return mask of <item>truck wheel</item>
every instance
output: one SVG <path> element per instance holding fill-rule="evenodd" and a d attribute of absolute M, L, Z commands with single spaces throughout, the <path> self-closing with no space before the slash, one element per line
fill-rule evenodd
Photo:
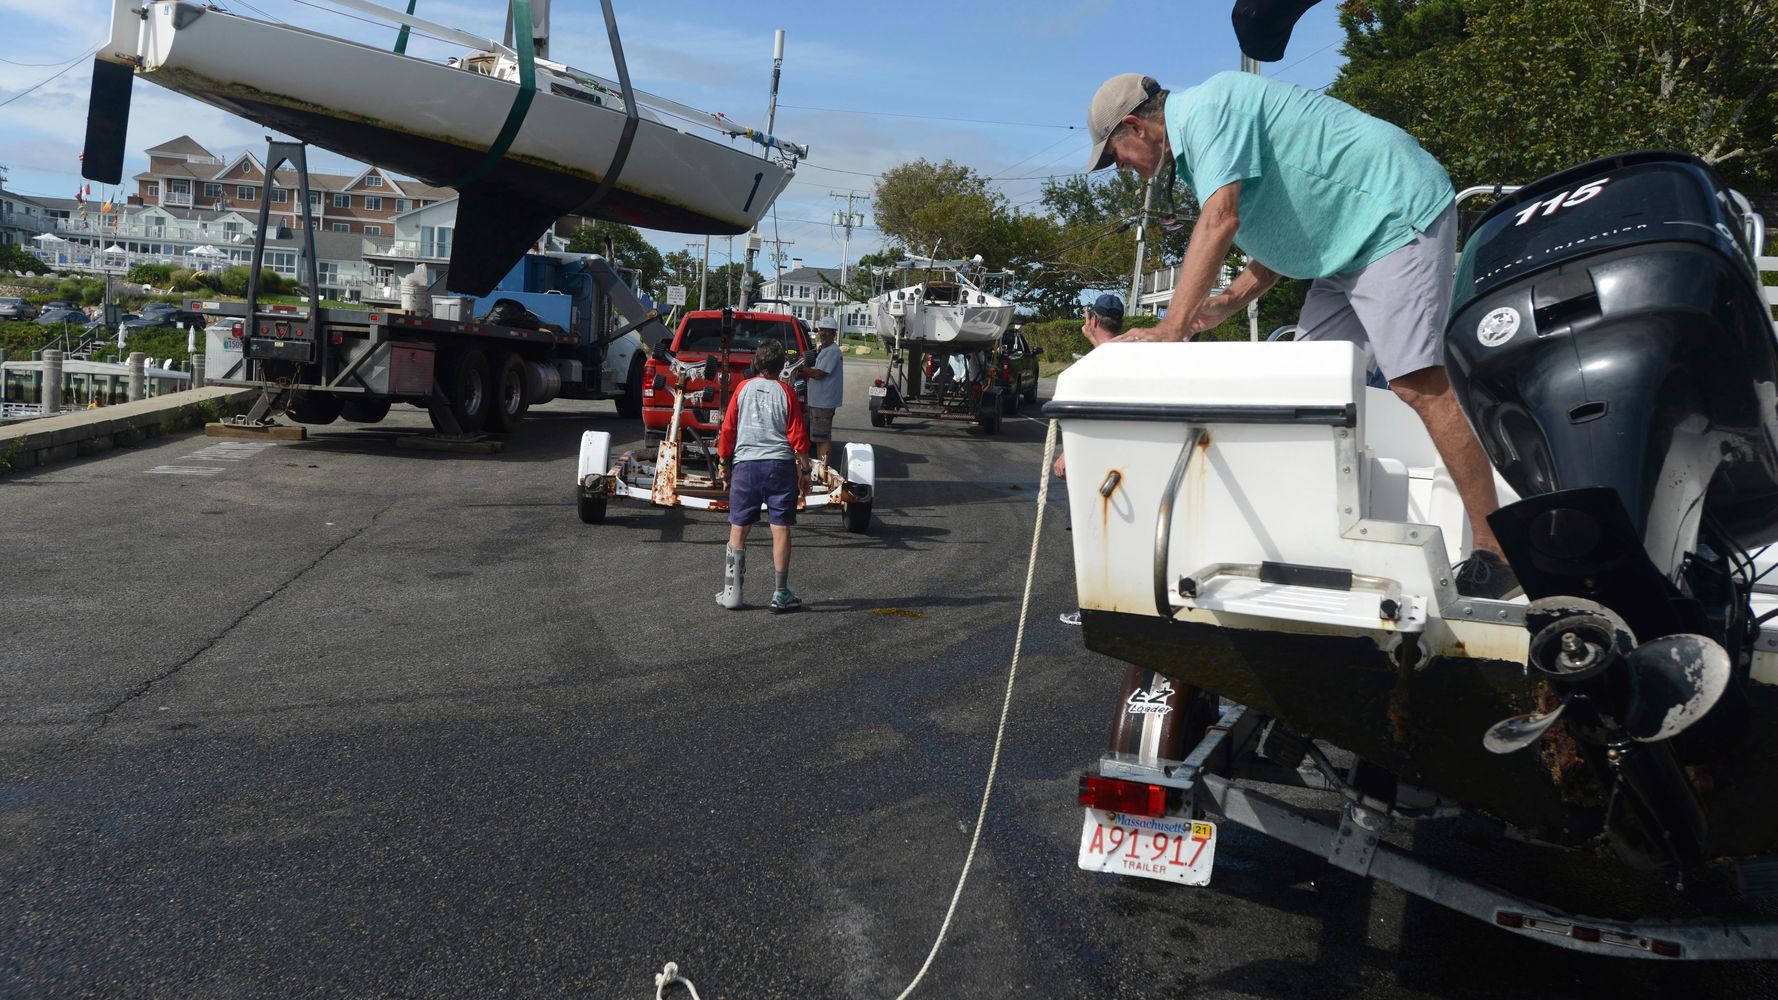
<path fill-rule="evenodd" d="M 603 523 L 607 513 L 609 497 L 589 497 L 581 493 L 577 493 L 577 508 L 579 519 L 585 524 L 598 524 Z"/>
<path fill-rule="evenodd" d="M 391 400 L 355 399 L 344 399 L 341 404 L 341 416 L 346 420 L 359 423 L 378 423 L 386 417 L 391 407 Z"/>
<path fill-rule="evenodd" d="M 868 534 L 872 511 L 872 502 L 868 501 L 848 503 L 844 505 L 844 518 L 846 531 L 853 534 Z"/>
<path fill-rule="evenodd" d="M 1025 402 L 1028 404 L 1036 404 L 1038 400 L 1038 388 L 1037 379 L 1033 378 L 1025 390 Z"/>
<path fill-rule="evenodd" d="M 473 434 L 481 431 L 487 423 L 492 401 L 489 366 L 485 355 L 477 350 L 468 350 L 459 355 L 453 367 L 451 377 L 446 386 L 449 393 L 449 403 L 453 416 L 464 434 Z"/>
<path fill-rule="evenodd" d="M 639 351 L 632 358 L 623 396 L 616 401 L 616 409 L 619 416 L 630 420 L 642 416 L 645 360 Z"/>
<path fill-rule="evenodd" d="M 322 425 L 334 422 L 342 414 L 342 400 L 338 394 L 327 393 L 298 392 L 286 403 L 285 414 L 291 419 L 300 423 Z"/>
<path fill-rule="evenodd" d="M 873 410 L 870 414 L 870 423 L 873 428 L 882 428 L 887 426 L 888 419 L 879 412 Z"/>
<path fill-rule="evenodd" d="M 498 370 L 498 376 L 493 380 L 494 391 L 488 415 L 488 427 L 498 433 L 514 433 L 522 422 L 529 406 L 523 358 L 518 355 L 509 353 L 502 356 Z"/>
<path fill-rule="evenodd" d="M 984 434 L 989 435 L 996 435 L 1000 429 L 1002 418 L 997 409 L 982 418 L 979 422 Z"/>

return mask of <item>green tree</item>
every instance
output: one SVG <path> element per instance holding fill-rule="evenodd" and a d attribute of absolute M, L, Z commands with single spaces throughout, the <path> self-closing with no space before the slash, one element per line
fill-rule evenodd
<path fill-rule="evenodd" d="M 615 267 L 634 269 L 640 273 L 640 286 L 658 298 L 664 296 L 666 282 L 662 280 L 665 272 L 664 260 L 659 251 L 646 241 L 635 227 L 605 220 L 597 220 L 576 231 L 568 242 L 568 249 L 573 252 L 597 254 L 608 257 Z"/>
<path fill-rule="evenodd" d="M 1734 184 L 1770 188 L 1778 178 L 1778 7 L 1766 0 L 1348 0 L 1341 9 L 1349 61 L 1329 92 L 1408 131 L 1450 170 L 1457 187 L 1496 182 L 1523 182 L 1588 159 L 1639 147 L 1688 150 L 1716 166 Z"/>
<path fill-rule="evenodd" d="M 27 274 L 48 274 L 51 268 L 16 244 L 2 244 L 0 248 L 0 272 L 7 272 Z"/>
<path fill-rule="evenodd" d="M 892 241 L 919 255 L 946 258 L 965 258 L 980 254 L 988 267 L 997 269 L 1005 263 L 1003 248 L 995 244 L 997 218 L 1007 213 L 1005 198 L 972 168 L 948 160 L 938 164 L 922 159 L 891 168 L 875 183 L 873 208 L 879 229 Z"/>

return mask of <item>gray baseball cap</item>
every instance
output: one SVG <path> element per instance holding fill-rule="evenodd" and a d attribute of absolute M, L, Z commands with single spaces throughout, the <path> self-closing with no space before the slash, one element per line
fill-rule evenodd
<path fill-rule="evenodd" d="M 1159 93 L 1161 88 L 1156 79 L 1137 73 L 1126 73 L 1111 77 L 1096 92 L 1089 107 L 1088 121 L 1089 137 L 1093 144 L 1089 160 L 1088 171 L 1096 171 L 1113 165 L 1113 158 L 1105 149 L 1107 140 L 1123 118 L 1152 96 Z"/>

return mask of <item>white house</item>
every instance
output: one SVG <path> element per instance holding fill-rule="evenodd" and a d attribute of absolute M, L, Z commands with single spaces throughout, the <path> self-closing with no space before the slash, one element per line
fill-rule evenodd
<path fill-rule="evenodd" d="M 761 287 L 760 298 L 780 300 L 789 303 L 789 311 L 812 325 L 820 319 L 831 316 L 840 319 L 842 332 L 867 334 L 874 331 L 874 323 L 864 302 L 846 303 L 840 291 L 841 268 L 804 267 L 802 259 L 792 259 L 792 270 L 766 280 Z"/>

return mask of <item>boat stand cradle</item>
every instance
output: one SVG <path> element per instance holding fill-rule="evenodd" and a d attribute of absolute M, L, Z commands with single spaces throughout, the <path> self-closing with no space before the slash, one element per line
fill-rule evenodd
<path fill-rule="evenodd" d="M 205 425 L 205 436 L 215 437 L 286 441 L 306 441 L 306 427 L 282 425 L 272 422 L 271 414 L 278 409 L 289 390 L 288 386 L 261 385 L 261 395 L 246 413 L 233 415 Z"/>
<path fill-rule="evenodd" d="M 1131 754 L 1107 753 L 1100 759 L 1097 774 L 1179 790 L 1187 816 L 1218 818 L 1327 859 L 1330 864 L 1361 877 L 1379 880 L 1413 895 L 1519 935 L 1570 950 L 1613 957 L 1707 960 L 1767 960 L 1778 953 L 1778 918 L 1766 916 L 1680 920 L 1645 919 L 1630 921 L 1576 916 L 1444 870 L 1382 839 L 1391 821 L 1451 817 L 1462 810 L 1431 798 L 1426 809 L 1409 809 L 1364 796 L 1334 770 L 1319 747 L 1282 731 L 1273 721 L 1242 705 L 1225 702 L 1219 717 L 1183 761 L 1143 759 Z M 1245 787 L 1261 783 L 1325 790 L 1343 795 L 1337 826 L 1323 821 L 1326 809 L 1297 806 Z M 1292 742 L 1314 760 L 1315 770 L 1304 774 L 1268 759 L 1267 740 Z"/>

